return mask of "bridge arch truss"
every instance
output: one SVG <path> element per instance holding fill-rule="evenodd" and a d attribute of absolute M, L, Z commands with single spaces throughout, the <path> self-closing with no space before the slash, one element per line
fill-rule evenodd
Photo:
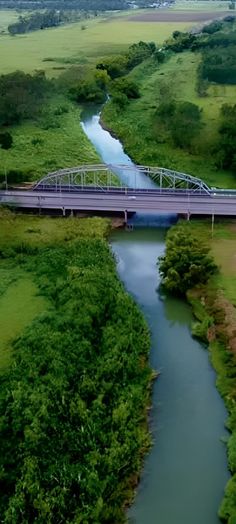
<path fill-rule="evenodd" d="M 157 167 L 116 164 L 98 164 L 96 165 L 82 165 L 77 167 L 59 170 L 48 174 L 34 185 L 33 190 L 47 190 L 57 192 L 62 192 L 65 190 L 73 192 L 77 190 L 90 189 L 105 191 L 117 188 L 118 191 L 125 188 L 136 189 L 148 189 L 140 185 L 140 173 L 149 177 L 156 183 L 156 189 L 162 191 L 180 191 L 210 194 L 211 190 L 204 181 L 200 179 L 187 174 L 168 169 Z"/>

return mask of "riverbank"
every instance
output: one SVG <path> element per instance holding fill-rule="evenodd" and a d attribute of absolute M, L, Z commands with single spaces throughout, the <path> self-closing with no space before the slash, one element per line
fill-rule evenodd
<path fill-rule="evenodd" d="M 104 106 L 101 117 L 102 125 L 121 140 L 124 148 L 136 164 L 160 166 L 191 174 L 191 175 L 202 178 L 209 186 L 216 186 L 228 188 L 235 187 L 235 177 L 231 171 L 216 166 L 216 154 L 219 137 L 219 128 L 221 121 L 221 108 L 223 104 L 234 104 L 236 89 L 234 85 L 208 84 L 206 96 L 200 96 L 197 91 L 198 73 L 201 60 L 201 53 L 185 51 L 186 52 L 169 55 L 161 65 L 150 58 L 133 69 L 127 78 L 135 83 L 139 87 L 140 97 L 125 104 L 121 108 L 111 100 Z M 187 102 L 198 106 L 201 114 L 201 130 L 194 138 L 190 147 L 177 147 L 174 143 L 168 130 L 158 117 L 157 111 L 159 106 L 173 100 L 178 103 Z"/>
<path fill-rule="evenodd" d="M 215 260 L 219 267 L 219 273 L 210 279 L 208 284 L 189 291 L 187 295 L 187 300 L 191 304 L 196 320 L 192 328 L 193 335 L 208 345 L 211 362 L 217 374 L 216 386 L 224 400 L 229 416 L 226 422 L 226 426 L 231 435 L 227 441 L 227 452 L 229 469 L 232 475 L 226 486 L 224 497 L 219 509 L 219 516 L 221 520 L 230 524 L 235 524 L 236 520 L 236 410 L 235 406 L 236 396 L 235 378 L 236 374 L 236 311 L 235 307 L 236 299 L 235 279 L 236 275 L 236 268 L 232 258 L 236 253 L 235 243 L 236 233 L 236 226 L 235 221 L 231 222 L 227 221 L 216 224 L 212 235 L 210 223 L 193 221 L 185 224 L 186 232 L 191 230 L 200 238 L 210 243 Z M 230 280 L 231 274 L 234 279 Z M 229 286 L 229 279 L 232 285 Z"/>
<path fill-rule="evenodd" d="M 110 220 L 96 218 L 84 219 L 61 219 L 15 215 L 7 211 L 1 211 L 0 232 L 0 247 L 1 253 L 0 274 L 5 274 L 5 287 L 0 298 L 3 304 L 9 290 L 13 290 L 11 303 L 8 308 L 9 323 L 12 319 L 9 361 L 0 374 L 1 386 L 0 406 L 1 420 L 1 483 L 0 512 L 4 523 L 8 524 L 18 517 L 28 522 L 55 522 L 59 519 L 72 521 L 76 519 L 90 524 L 112 521 L 120 524 L 126 521 L 125 506 L 132 500 L 134 488 L 138 481 L 144 455 L 150 445 L 150 435 L 147 428 L 147 410 L 150 405 L 150 389 L 154 376 L 148 363 L 150 344 L 148 329 L 141 313 L 117 277 L 114 259 L 108 246 L 107 237 L 110 231 Z M 45 306 L 16 333 L 13 312 L 14 290 L 18 283 L 6 278 L 8 270 L 17 274 L 21 278 L 23 272 L 37 287 L 36 293 Z M 21 298 L 21 312 L 25 311 L 28 296 L 25 292 Z"/>

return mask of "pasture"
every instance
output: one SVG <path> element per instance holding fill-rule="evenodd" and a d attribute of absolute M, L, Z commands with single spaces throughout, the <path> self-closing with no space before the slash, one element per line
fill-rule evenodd
<path fill-rule="evenodd" d="M 37 70 L 44 70 L 49 77 L 57 76 L 62 71 L 73 64 L 95 63 L 102 56 L 115 54 L 126 50 L 129 45 L 140 40 L 154 42 L 161 45 L 165 39 L 169 37 L 174 30 L 186 30 L 192 26 L 193 22 L 180 21 L 146 22 L 129 20 L 130 12 L 122 16 L 104 16 L 89 20 L 84 23 L 79 22 L 55 28 L 47 29 L 13 37 L 5 34 L 0 36 L 1 53 L 0 58 L 0 73 L 4 74 L 16 70 L 23 70 L 28 73 Z"/>

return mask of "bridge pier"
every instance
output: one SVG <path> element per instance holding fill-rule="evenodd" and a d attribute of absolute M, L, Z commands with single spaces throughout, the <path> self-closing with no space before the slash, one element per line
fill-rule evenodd
<path fill-rule="evenodd" d="M 125 225 L 127 225 L 128 215 L 127 210 L 124 210 L 124 217 Z"/>
<path fill-rule="evenodd" d="M 66 214 L 64 206 L 63 205 L 62 210 L 63 217 L 65 217 Z"/>

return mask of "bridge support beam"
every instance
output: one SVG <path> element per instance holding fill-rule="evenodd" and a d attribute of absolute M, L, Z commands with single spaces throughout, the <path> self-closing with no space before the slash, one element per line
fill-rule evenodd
<path fill-rule="evenodd" d="M 65 209 L 66 208 L 62 207 L 62 212 L 64 218 L 66 214 Z"/>
<path fill-rule="evenodd" d="M 125 226 L 127 224 L 128 216 L 127 210 L 124 210 L 124 214 Z"/>

